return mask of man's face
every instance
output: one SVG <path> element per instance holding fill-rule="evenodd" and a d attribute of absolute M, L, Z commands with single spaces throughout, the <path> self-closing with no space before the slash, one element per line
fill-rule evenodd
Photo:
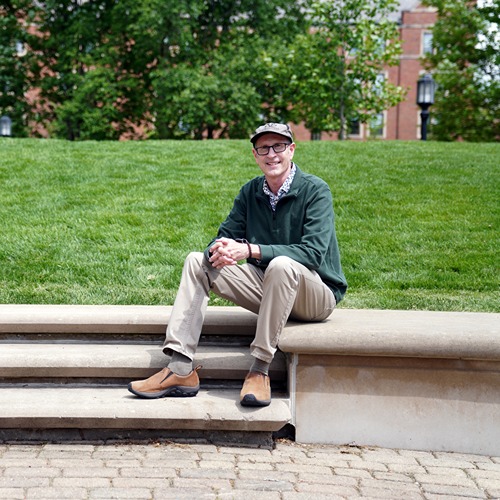
<path fill-rule="evenodd" d="M 290 170 L 295 147 L 295 143 L 289 144 L 284 151 L 280 153 L 276 153 L 273 148 L 269 148 L 269 152 L 264 155 L 258 155 L 256 149 L 267 146 L 273 146 L 277 144 L 290 143 L 290 140 L 285 137 L 278 134 L 268 133 L 258 138 L 253 149 L 253 153 L 256 161 L 266 178 L 271 181 L 284 182 Z"/>

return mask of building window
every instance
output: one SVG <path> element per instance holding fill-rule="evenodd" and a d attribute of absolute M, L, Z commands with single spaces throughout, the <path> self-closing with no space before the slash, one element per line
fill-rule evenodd
<path fill-rule="evenodd" d="M 384 113 L 379 113 L 372 116 L 369 121 L 369 133 L 370 137 L 384 137 L 384 128 L 385 124 Z"/>
<path fill-rule="evenodd" d="M 374 90 L 377 95 L 380 95 L 382 91 L 386 77 L 387 76 L 383 73 L 379 73 L 376 78 L 374 89 Z"/>
<path fill-rule="evenodd" d="M 376 39 L 371 38 L 363 40 L 365 46 L 368 42 L 371 51 L 379 56 L 384 54 L 387 46 L 387 39 L 380 37 L 374 38 Z M 350 56 L 355 57 L 359 53 L 360 49 L 357 47 L 350 47 L 348 52 Z"/>
<path fill-rule="evenodd" d="M 433 52 L 433 34 L 430 32 L 423 32 L 422 39 L 422 53 L 423 55 L 432 54 Z"/>
<path fill-rule="evenodd" d="M 350 136 L 357 136 L 357 137 L 361 136 L 361 125 L 360 120 L 356 118 L 349 121 L 349 125 L 348 134 Z"/>
<path fill-rule="evenodd" d="M 374 51 L 376 54 L 380 56 L 384 54 L 386 49 L 387 43 L 387 42 L 384 38 L 380 37 L 378 39 L 375 44 Z"/>

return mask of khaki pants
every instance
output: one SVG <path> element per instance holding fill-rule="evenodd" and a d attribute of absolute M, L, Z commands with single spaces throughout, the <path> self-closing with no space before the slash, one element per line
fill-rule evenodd
<path fill-rule="evenodd" d="M 219 270 L 212 267 L 202 252 L 193 252 L 188 255 L 185 261 L 180 284 L 167 329 L 163 350 L 167 355 L 173 350 L 193 359 L 199 342 L 210 291 L 223 298 L 227 299 L 244 308 L 258 314 L 256 334 L 251 346 L 251 355 L 266 362 L 271 362 L 275 353 L 280 335 L 289 317 L 300 321 L 321 321 L 327 318 L 336 306 L 334 294 L 321 280 L 318 274 L 288 257 L 281 256 L 273 259 L 265 271 L 256 266 L 249 264 L 227 266 Z"/>

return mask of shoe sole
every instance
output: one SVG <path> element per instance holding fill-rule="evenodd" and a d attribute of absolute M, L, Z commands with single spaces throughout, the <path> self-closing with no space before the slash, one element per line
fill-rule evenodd
<path fill-rule="evenodd" d="M 257 400 L 253 394 L 249 394 L 251 395 L 246 395 L 242 398 L 240 402 L 241 406 L 254 407 L 260 407 L 269 406 L 271 402 L 271 400 Z"/>
<path fill-rule="evenodd" d="M 141 398 L 146 399 L 157 399 L 165 397 L 192 397 L 196 396 L 199 391 L 199 385 L 195 387 L 179 386 L 173 386 L 168 388 L 163 391 L 158 392 L 154 393 L 147 393 L 141 392 L 134 390 L 131 384 L 129 384 L 128 387 L 129 392 Z"/>

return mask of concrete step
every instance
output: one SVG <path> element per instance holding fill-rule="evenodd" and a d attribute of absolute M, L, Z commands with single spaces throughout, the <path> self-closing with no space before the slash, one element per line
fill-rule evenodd
<path fill-rule="evenodd" d="M 0 387 L 0 429 L 97 429 L 180 430 L 272 432 L 281 429 L 291 418 L 288 399 L 275 393 L 270 407 L 256 408 L 244 408 L 239 405 L 239 390 L 201 390 L 195 398 L 166 398 L 154 400 L 142 400 L 132 395 L 124 388 L 107 387 L 93 388 L 81 388 L 77 387 L 61 388 L 30 386 L 24 388 L 10 387 Z"/>
<path fill-rule="evenodd" d="M 0 343 L 0 379 L 24 379 L 49 381 L 54 378 L 119 379 L 139 379 L 146 378 L 164 367 L 167 360 L 158 344 L 145 344 L 81 343 L 39 343 Z M 199 346 L 194 365 L 201 364 L 200 378 L 205 379 L 230 380 L 243 380 L 253 360 L 249 353 L 248 347 L 214 346 Z M 286 363 L 284 354 L 279 352 L 273 361 L 270 373 L 272 381 L 284 381 L 286 377 Z"/>
<path fill-rule="evenodd" d="M 208 309 L 195 362 L 204 366 L 200 371 L 201 389 L 195 398 L 166 398 L 158 400 L 142 400 L 127 392 L 126 385 L 130 380 L 146 378 L 165 366 L 166 359 L 161 348 L 172 307 L 150 306 L 0 305 L 0 440 L 123 439 L 208 439 L 212 442 L 257 443 L 272 443 L 272 435 L 292 420 L 286 388 L 287 370 L 285 354 L 278 352 L 270 371 L 273 395 L 271 406 L 264 408 L 243 408 L 238 404 L 241 384 L 253 359 L 250 355 L 248 345 L 255 332 L 257 315 L 236 307 L 217 307 Z"/>
<path fill-rule="evenodd" d="M 10 334 L 43 333 L 56 334 L 60 333 L 89 334 L 116 334 L 125 335 L 150 334 L 164 336 L 171 312 L 172 306 L 98 305 L 12 305 L 0 304 L 0 334 Z M 219 306 L 209 308 L 206 315 L 202 333 L 208 335 L 254 335 L 257 315 L 238 307 L 230 307 Z"/>

